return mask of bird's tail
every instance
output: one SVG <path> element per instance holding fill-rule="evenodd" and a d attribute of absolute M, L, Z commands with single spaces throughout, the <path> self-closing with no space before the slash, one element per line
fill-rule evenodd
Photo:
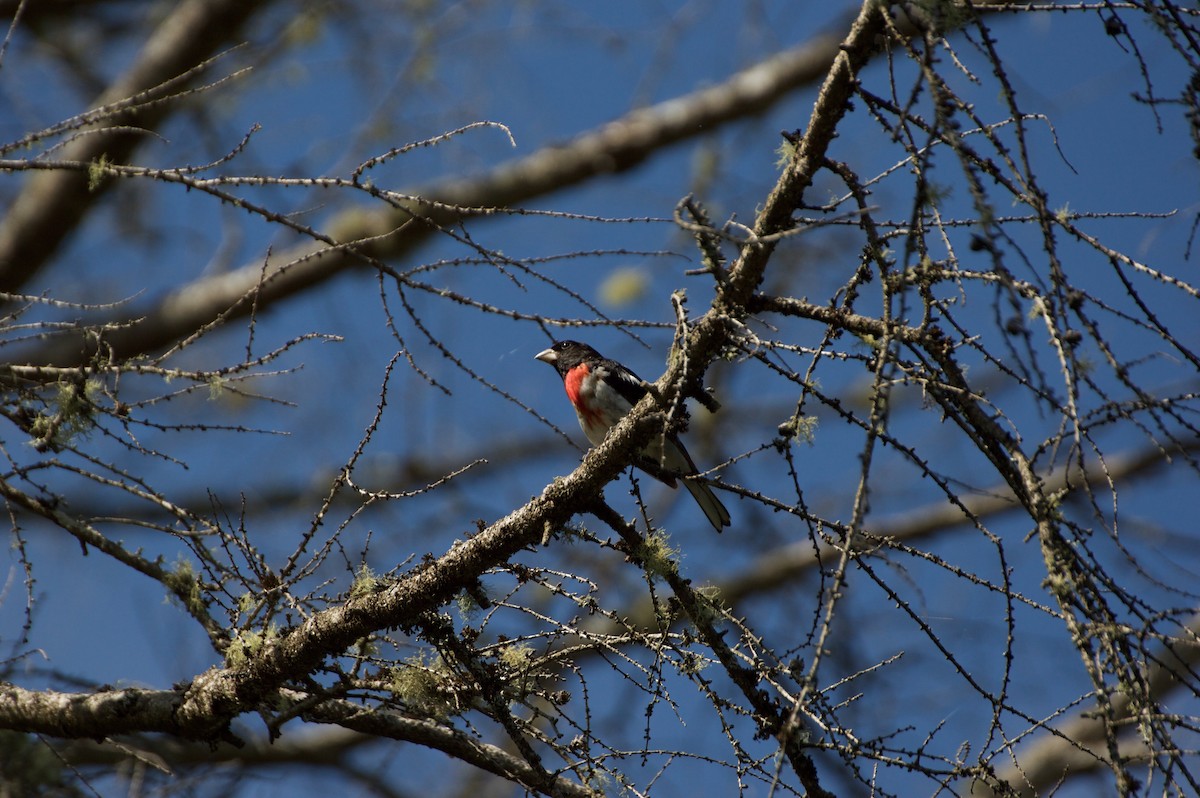
<path fill-rule="evenodd" d="M 702 482 L 693 480 L 682 476 L 683 485 L 690 493 L 719 534 L 725 526 L 731 525 L 731 518 L 726 508 L 708 486 Z"/>

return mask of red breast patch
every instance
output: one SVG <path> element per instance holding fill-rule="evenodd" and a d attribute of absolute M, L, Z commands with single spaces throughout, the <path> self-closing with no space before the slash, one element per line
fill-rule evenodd
<path fill-rule="evenodd" d="M 590 407 L 583 396 L 583 383 L 591 373 L 590 367 L 585 363 L 581 363 L 568 371 L 564 379 L 564 386 L 568 397 L 580 417 L 594 423 L 598 415 L 594 408 Z"/>
<path fill-rule="evenodd" d="M 565 376 L 564 383 L 565 389 L 569 399 L 576 408 L 581 408 L 582 397 L 581 396 L 581 390 L 583 381 L 590 373 L 590 369 L 588 365 L 582 363 L 569 370 Z"/>

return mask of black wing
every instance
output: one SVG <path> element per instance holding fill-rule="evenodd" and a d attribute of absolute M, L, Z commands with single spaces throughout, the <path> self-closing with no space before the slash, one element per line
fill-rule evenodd
<path fill-rule="evenodd" d="M 608 382 L 626 401 L 635 406 L 648 391 L 645 382 L 632 371 L 615 360 L 604 358 L 597 365 L 606 372 Z"/>

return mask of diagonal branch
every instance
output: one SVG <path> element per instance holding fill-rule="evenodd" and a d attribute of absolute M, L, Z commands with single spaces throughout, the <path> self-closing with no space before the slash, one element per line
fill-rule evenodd
<path fill-rule="evenodd" d="M 206 738 L 222 735 L 232 717 L 252 710 L 290 680 L 306 679 L 326 658 L 338 656 L 368 634 L 384 628 L 418 629 L 424 616 L 451 601 L 461 591 L 473 588 L 480 576 L 524 548 L 538 544 L 564 526 L 580 509 L 592 505 L 607 483 L 616 478 L 663 423 L 649 395 L 610 433 L 603 445 L 591 450 L 573 473 L 548 485 L 541 495 L 434 560 L 417 566 L 378 592 L 350 598 L 345 604 L 321 611 L 269 643 L 244 667 L 214 668 L 193 680 L 176 712 L 177 733 L 187 737 Z"/>
<path fill-rule="evenodd" d="M 432 720 L 411 718 L 396 713 L 367 708 L 347 700 L 326 700 L 304 713 L 305 720 L 335 724 L 364 734 L 413 742 L 441 752 L 486 771 L 546 795 L 564 798 L 598 798 L 601 794 L 561 776 L 552 776 L 548 782 L 528 763 L 496 746 L 477 740 L 463 732 Z M 285 691 L 289 697 L 300 695 Z"/>
<path fill-rule="evenodd" d="M 242 667 L 212 668 L 178 691 L 128 690 L 82 694 L 30 691 L 11 685 L 0 685 L 0 728 L 44 733 L 60 737 L 93 737 L 136 732 L 163 732 L 186 738 L 235 741 L 228 724 L 237 715 L 253 711 L 290 681 L 306 679 L 326 658 L 339 656 L 360 639 L 381 628 L 417 628 L 425 615 L 445 604 L 474 583 L 488 569 L 506 561 L 522 548 L 533 546 L 563 526 L 579 509 L 591 506 L 606 484 L 617 476 L 663 422 L 649 395 L 614 429 L 602 446 L 592 449 L 573 473 L 548 485 L 543 494 L 435 560 L 421 564 L 376 593 L 352 597 L 346 603 L 318 613 L 268 643 Z"/>

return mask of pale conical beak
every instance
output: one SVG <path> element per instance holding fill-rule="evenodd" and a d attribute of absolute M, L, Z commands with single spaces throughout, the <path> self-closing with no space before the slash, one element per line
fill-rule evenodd
<path fill-rule="evenodd" d="M 556 362 L 558 357 L 556 352 L 548 348 L 535 355 L 535 359 L 552 365 Z"/>

